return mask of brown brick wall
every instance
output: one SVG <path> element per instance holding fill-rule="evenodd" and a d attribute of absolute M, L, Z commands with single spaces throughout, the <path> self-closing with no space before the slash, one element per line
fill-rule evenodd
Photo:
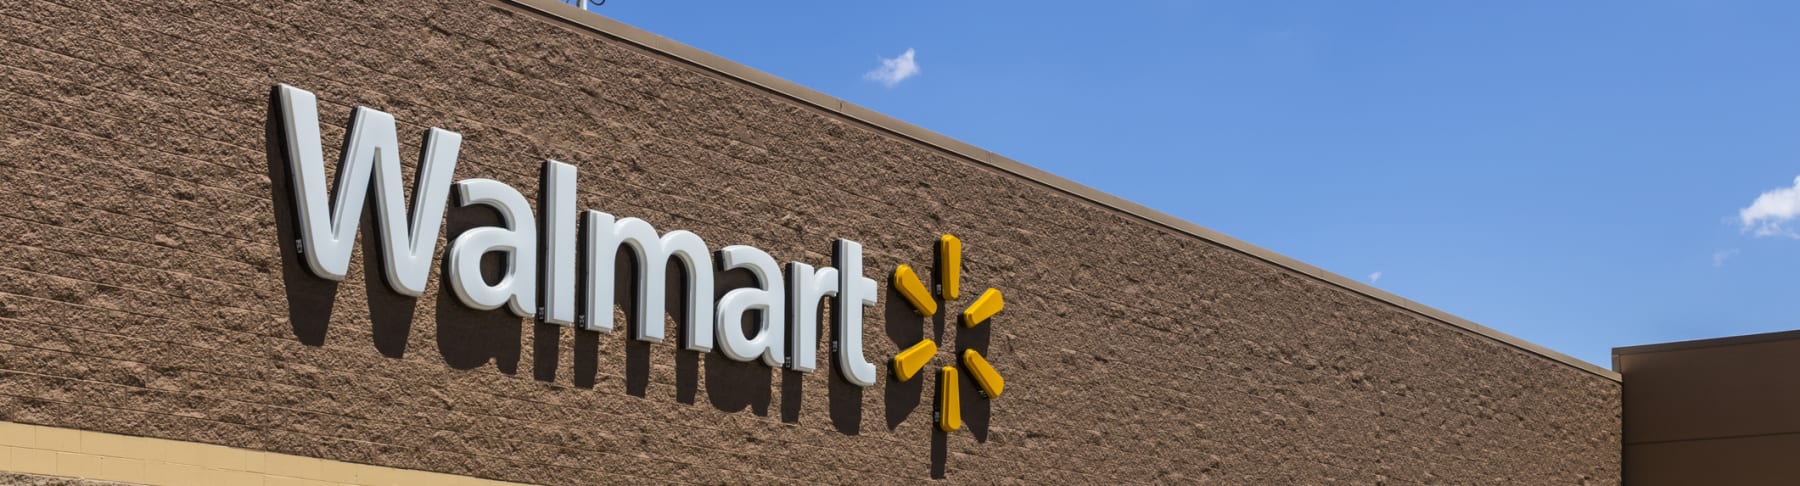
<path fill-rule="evenodd" d="M 1362 483 L 1615 483 L 1619 473 L 1619 384 L 1254 258 L 627 45 L 507 6 L 480 2 L 212 1 L 103 2 L 0 0 L 0 245 L 0 420 L 202 442 L 362 463 L 539 483 L 784 481 L 897 482 L 929 477 L 935 466 L 964 481 L 1314 483 L 1336 478 Z M 698 233 L 714 246 L 750 243 L 783 260 L 828 265 L 832 238 L 860 240 L 873 278 L 902 263 L 929 267 L 935 237 L 952 232 L 966 241 L 965 292 L 1003 288 L 1009 308 L 982 332 L 962 334 L 937 322 L 949 341 L 982 346 L 1009 382 L 1005 397 L 965 410 L 968 430 L 933 435 L 928 381 L 858 388 L 842 383 L 827 365 L 807 376 L 625 340 L 625 333 L 595 334 L 463 310 L 434 282 L 416 303 L 372 288 L 359 254 L 345 283 L 329 286 L 300 268 L 277 222 L 285 176 L 266 155 L 270 89 L 283 82 L 318 93 L 327 148 L 337 145 L 352 106 L 369 106 L 395 114 L 406 147 L 431 125 L 465 135 L 457 177 L 500 179 L 532 197 L 541 159 L 554 158 L 581 167 L 581 206 Z M 930 331 L 890 292 L 869 316 L 865 354 L 877 362 Z"/>

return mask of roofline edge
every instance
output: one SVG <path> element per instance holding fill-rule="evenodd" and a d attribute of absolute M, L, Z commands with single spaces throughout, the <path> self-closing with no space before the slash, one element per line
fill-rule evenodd
<path fill-rule="evenodd" d="M 1025 179 L 1162 227 L 1202 239 L 1243 254 L 1389 304 L 1614 382 L 1623 381 L 1619 373 L 1328 271 L 1199 225 L 1064 178 L 972 145 L 848 102 L 702 50 L 556 0 L 489 0 L 523 8 L 681 61 L 691 65 L 869 126 Z"/>
<path fill-rule="evenodd" d="M 1800 339 L 1800 330 L 1788 330 L 1730 336 L 1617 347 L 1611 350 L 1616 362 L 1618 357 L 1626 355 L 1685 350 L 1762 343 Z"/>

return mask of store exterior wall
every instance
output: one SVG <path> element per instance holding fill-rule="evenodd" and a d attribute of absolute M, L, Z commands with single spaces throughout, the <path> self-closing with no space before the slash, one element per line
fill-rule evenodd
<path fill-rule="evenodd" d="M 1620 480 L 1620 385 L 1615 374 L 660 38 L 550 2 L 234 2 L 56 2 L 0 3 L 0 289 L 0 420 L 10 425 L 212 445 L 234 451 L 527 483 L 670 482 L 897 482 L 936 477 L 965 481 L 1308 483 L 1323 482 L 1609 484 Z M 826 338 L 818 343 L 819 369 L 808 374 L 681 349 L 680 321 L 662 344 L 533 321 L 462 305 L 435 270 L 422 297 L 406 298 L 384 284 L 368 213 L 347 278 L 333 283 L 308 270 L 298 240 L 277 84 L 316 93 L 329 169 L 355 106 L 392 113 L 408 171 L 419 161 L 421 133 L 435 126 L 463 135 L 455 179 L 493 178 L 535 199 L 545 158 L 578 168 L 579 206 L 698 234 L 711 246 L 754 245 L 782 261 L 832 266 L 834 239 L 860 241 L 866 276 L 879 282 L 879 304 L 867 310 L 862 351 L 882 375 L 868 388 L 844 380 Z M 936 282 L 934 245 L 947 233 L 962 239 L 962 298 L 923 320 L 891 285 L 893 270 L 905 263 Z M 966 349 L 979 349 L 1005 378 L 1005 393 L 989 401 L 962 379 L 961 430 L 944 434 L 934 423 L 937 371 Z M 925 338 L 942 344 L 926 374 L 900 383 L 885 359 Z M 491 212 L 452 204 L 433 258 L 444 258 L 448 240 L 475 226 L 499 224 Z M 978 327 L 960 327 L 953 316 L 989 287 L 1005 292 L 1005 310 Z M 3 441 L 10 459 L 50 449 Z M 720 273 L 721 292 L 745 279 Z"/>
<path fill-rule="evenodd" d="M 1800 331 L 1784 332 L 1619 348 L 1614 351 L 1615 368 L 1628 380 L 1623 392 L 1624 418 L 1624 470 L 1633 485 L 1721 484 L 1787 484 L 1800 475 L 1800 421 L 1800 376 L 1790 372 L 1800 367 Z"/>

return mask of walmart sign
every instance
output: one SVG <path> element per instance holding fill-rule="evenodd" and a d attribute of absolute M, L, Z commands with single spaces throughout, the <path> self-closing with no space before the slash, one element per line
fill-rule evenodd
<path fill-rule="evenodd" d="M 808 372 L 817 369 L 818 305 L 824 298 L 835 298 L 835 357 L 845 380 L 866 388 L 877 381 L 876 367 L 862 356 L 863 308 L 877 304 L 877 282 L 864 276 L 860 244 L 843 238 L 835 241 L 833 266 L 817 268 L 800 262 L 787 263 L 785 272 L 769 254 L 752 246 L 730 245 L 718 251 L 718 269 L 748 271 L 756 276 L 755 285 L 734 289 L 713 301 L 713 254 L 699 235 L 679 230 L 660 233 L 646 221 L 576 208 L 577 171 L 574 166 L 549 159 L 543 163 L 540 189 L 542 219 L 535 218 L 528 199 L 508 184 L 488 179 L 453 180 L 462 136 L 434 127 L 426 133 L 410 206 L 406 201 L 395 120 L 390 114 L 363 106 L 356 109 L 348 129 L 333 191 L 328 185 L 315 94 L 289 85 L 278 85 L 277 96 L 290 168 L 301 259 L 315 276 L 336 281 L 345 277 L 368 194 L 374 194 L 374 223 L 385 281 L 396 292 L 416 298 L 424 292 L 432 268 L 447 204 L 488 207 L 501 215 L 502 224 L 468 230 L 449 243 L 445 256 L 447 286 L 464 306 L 486 310 L 505 309 L 516 316 L 610 333 L 613 323 L 615 256 L 621 247 L 635 253 L 638 319 L 633 338 L 658 343 L 666 337 L 663 321 L 666 266 L 674 260 L 687 272 L 685 349 L 707 353 L 715 347 L 731 359 Z M 489 253 L 500 254 L 506 263 L 503 277 L 491 284 L 482 276 L 479 262 Z M 753 332 L 746 332 L 743 319 L 754 314 Z M 586 254 L 586 264 L 578 267 L 577 251 Z"/>

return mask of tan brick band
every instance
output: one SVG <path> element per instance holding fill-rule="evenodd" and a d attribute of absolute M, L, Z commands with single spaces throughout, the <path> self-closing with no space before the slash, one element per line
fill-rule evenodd
<path fill-rule="evenodd" d="M 0 422 L 0 471 L 49 476 L 154 485 L 256 485 L 279 486 L 368 485 L 448 485 L 463 486 L 521 484 L 430 472 L 350 463 L 197 443 L 4 422 Z"/>

